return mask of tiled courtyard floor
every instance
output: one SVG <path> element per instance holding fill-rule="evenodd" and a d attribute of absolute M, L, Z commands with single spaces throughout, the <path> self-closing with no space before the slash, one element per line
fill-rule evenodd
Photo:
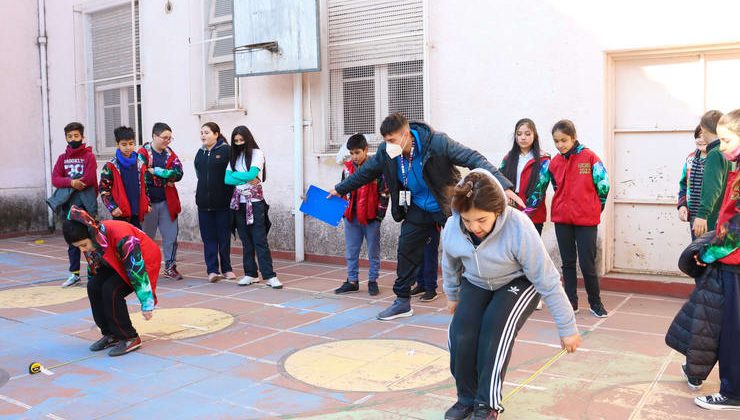
<path fill-rule="evenodd" d="M 177 264 L 186 279 L 177 282 L 161 278 L 158 288 L 159 306 L 152 321 L 144 323 L 133 295 L 129 300 L 131 314 L 145 342 L 140 351 L 115 359 L 86 349 L 99 334 L 92 321 L 84 287 L 58 288 L 67 270 L 66 246 L 59 236 L 0 239 L 0 417 L 71 419 L 110 418 L 216 418 L 439 419 L 455 399 L 454 383 L 447 370 L 446 336 L 449 318 L 444 297 L 428 304 L 414 303 L 414 317 L 388 322 L 375 321 L 375 315 L 392 301 L 393 273 L 382 271 L 380 297 L 369 297 L 363 282 L 360 293 L 338 297 L 332 292 L 345 277 L 344 266 L 276 261 L 276 269 L 286 288 L 272 291 L 262 283 L 242 288 L 231 282 L 207 283 L 200 252 L 180 251 Z M 602 292 L 610 317 L 598 320 L 584 310 L 576 316 L 581 330 L 586 333 L 581 352 L 563 357 L 507 401 L 503 419 L 737 419 L 737 413 L 708 412 L 693 405 L 692 397 L 719 389 L 716 368 L 700 394 L 689 392 L 680 372 L 681 357 L 663 344 L 664 332 L 683 301 L 677 299 L 631 294 Z M 509 367 L 504 396 L 560 351 L 556 330 L 546 309 L 533 314 L 519 335 Z M 28 376 L 28 365 L 35 360 L 51 371 Z M 233 255 L 234 269 L 241 276 L 241 256 Z"/>

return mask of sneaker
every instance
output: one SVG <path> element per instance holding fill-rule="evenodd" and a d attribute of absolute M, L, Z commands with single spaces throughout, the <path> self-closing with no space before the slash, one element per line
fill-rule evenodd
<path fill-rule="evenodd" d="M 468 406 L 463 404 L 458 401 L 453 406 L 448 409 L 445 413 L 444 420 L 463 420 L 468 418 L 473 412 L 473 406 Z"/>
<path fill-rule="evenodd" d="M 542 310 L 543 306 L 543 303 L 541 299 L 540 299 L 535 309 L 538 310 Z"/>
<path fill-rule="evenodd" d="M 431 290 L 424 292 L 424 294 L 418 299 L 422 302 L 430 302 L 436 300 L 439 296 L 436 291 L 432 290 Z"/>
<path fill-rule="evenodd" d="M 703 408 L 713 410 L 740 410 L 740 399 L 732 399 L 724 396 L 719 392 L 717 393 L 700 397 L 696 397 L 694 400 L 695 404 Z"/>
<path fill-rule="evenodd" d="M 267 280 L 266 279 L 266 284 L 269 286 L 274 289 L 282 289 L 283 287 L 282 283 L 281 283 L 277 277 L 274 277 Z"/>
<path fill-rule="evenodd" d="M 703 384 L 703 381 L 699 379 L 693 378 L 688 376 L 687 372 L 687 368 L 686 364 L 682 364 L 682 373 L 685 378 L 686 378 L 687 382 L 688 388 L 693 391 L 698 391 L 702 388 Z"/>
<path fill-rule="evenodd" d="M 94 352 L 103 350 L 107 348 L 118 344 L 119 340 L 111 336 L 106 335 L 101 338 L 91 345 L 90 345 L 89 349 Z"/>
<path fill-rule="evenodd" d="M 425 292 L 423 287 L 420 286 L 422 285 L 417 284 L 412 290 L 411 288 L 410 294 L 411 296 L 415 296 L 421 294 Z"/>
<path fill-rule="evenodd" d="M 208 281 L 212 283 L 213 283 L 217 282 L 223 278 L 220 274 L 216 273 L 209 273 L 208 276 Z"/>
<path fill-rule="evenodd" d="M 590 309 L 590 312 L 596 317 L 600 318 L 604 318 L 608 317 L 608 313 L 603 306 L 603 304 L 598 304 L 596 305 L 592 305 Z"/>
<path fill-rule="evenodd" d="M 238 282 L 239 287 L 240 286 L 245 286 L 260 282 L 260 278 L 258 277 L 254 277 L 246 275 L 245 276 L 241 278 Z"/>
<path fill-rule="evenodd" d="M 498 412 L 490 407 L 486 406 L 478 406 L 474 408 L 473 414 L 470 418 L 470 420 L 480 420 L 497 419 L 498 415 Z"/>
<path fill-rule="evenodd" d="M 236 274 L 232 271 L 228 271 L 223 274 L 223 277 L 228 280 L 236 280 L 237 278 Z"/>
<path fill-rule="evenodd" d="M 340 287 L 334 290 L 335 295 L 336 294 L 344 294 L 358 292 L 359 290 L 359 285 L 357 281 L 352 282 L 350 281 L 345 281 Z"/>
<path fill-rule="evenodd" d="M 112 357 L 120 356 L 135 350 L 141 347 L 142 342 L 139 336 L 128 340 L 123 341 L 119 341 L 115 346 L 108 354 Z"/>
<path fill-rule="evenodd" d="M 381 312 L 377 315 L 377 319 L 385 321 L 403 317 L 409 317 L 413 315 L 413 311 L 410 305 L 410 298 L 405 298 L 397 297 L 393 304 Z"/>
<path fill-rule="evenodd" d="M 169 278 L 173 280 L 182 280 L 183 276 L 178 272 L 176 265 L 173 264 L 173 265 L 168 268 L 167 267 L 164 271 L 164 276 Z"/>
<path fill-rule="evenodd" d="M 369 281 L 368 284 L 368 292 L 370 296 L 376 296 L 380 293 L 377 281 Z"/>
<path fill-rule="evenodd" d="M 81 279 L 79 275 L 74 273 L 70 273 L 72 274 L 62 283 L 61 287 L 64 288 L 77 284 Z"/>
<path fill-rule="evenodd" d="M 578 311 L 580 311 L 577 303 L 575 304 L 571 303 L 572 308 L 575 315 L 576 314 L 580 312 Z"/>

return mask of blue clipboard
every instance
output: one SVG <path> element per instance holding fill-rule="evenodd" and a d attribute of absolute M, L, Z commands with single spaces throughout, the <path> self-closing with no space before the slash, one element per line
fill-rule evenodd
<path fill-rule="evenodd" d="M 343 215 L 349 204 L 347 200 L 337 197 L 326 198 L 330 193 L 311 184 L 306 194 L 306 198 L 302 203 L 299 210 L 305 214 L 316 218 L 334 227 L 338 227 L 342 219 Z"/>

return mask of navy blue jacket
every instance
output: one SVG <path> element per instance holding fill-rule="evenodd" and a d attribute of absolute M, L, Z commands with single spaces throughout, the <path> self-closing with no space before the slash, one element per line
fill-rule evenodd
<path fill-rule="evenodd" d="M 203 147 L 197 151 L 194 163 L 197 177 L 198 179 L 196 191 L 196 204 L 199 210 L 228 210 L 234 187 L 224 183 L 225 172 L 229 163 L 230 151 L 230 147 L 224 140 L 218 140 L 216 144 L 211 150 L 207 150 Z"/>

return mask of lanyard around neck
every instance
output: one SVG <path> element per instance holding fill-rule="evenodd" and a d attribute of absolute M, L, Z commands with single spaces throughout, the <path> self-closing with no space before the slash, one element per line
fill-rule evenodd
<path fill-rule="evenodd" d="M 400 157 L 401 159 L 401 169 L 404 189 L 408 188 L 407 187 L 408 181 L 408 176 L 407 171 L 405 165 L 405 159 L 402 153 Z M 409 156 L 408 167 L 409 174 L 412 170 L 412 165 L 415 146 L 415 139 L 412 139 L 412 144 Z"/>

